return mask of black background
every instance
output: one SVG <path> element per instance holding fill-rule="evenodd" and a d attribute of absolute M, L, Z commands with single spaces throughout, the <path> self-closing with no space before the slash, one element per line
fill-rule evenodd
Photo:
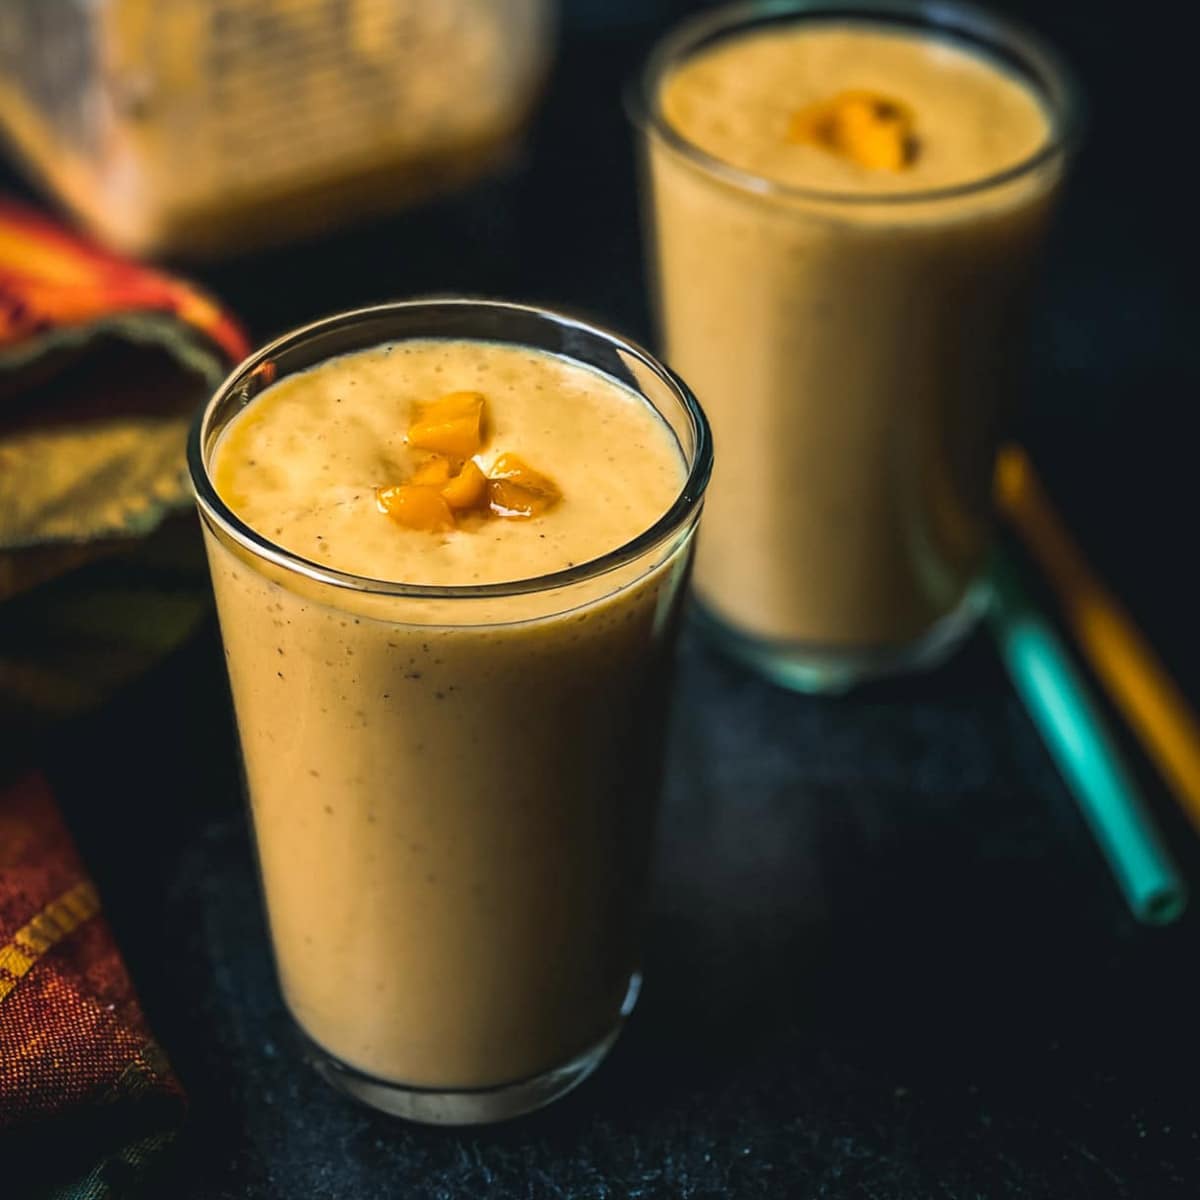
<path fill-rule="evenodd" d="M 719 660 L 689 632 L 683 647 L 644 1001 L 611 1059 L 587 1086 L 550 1111 L 505 1127 L 460 1133 L 402 1126 L 344 1103 L 298 1065 L 271 972 L 237 789 L 230 718 L 213 626 L 106 710 L 62 730 L 47 747 L 56 781 L 156 1030 L 191 1093 L 191 1121 L 161 1194 L 182 1197 L 582 1196 L 1069 1197 L 1193 1197 L 1200 1193 L 1195 916 L 1166 931 L 1134 925 L 983 636 L 937 673 L 827 701 L 784 695 Z M 1182 188 L 1194 147 L 1194 112 L 1166 101 L 1164 84 L 1188 78 L 1168 16 L 1184 6 L 1001 4 L 1055 40 L 1075 65 L 1091 100 L 1090 129 L 1058 227 L 1038 311 L 1022 432 L 1071 527 L 1193 698 L 1200 699 L 1193 450 L 1187 420 L 1197 395 L 1192 349 L 1194 227 Z M 309 244 L 194 271 L 247 321 L 256 340 L 336 308 L 436 290 L 490 293 L 569 306 L 649 341 L 629 134 L 617 99 L 641 52 L 687 4 L 590 1 L 569 6 L 556 69 L 521 162 L 511 172 L 458 198 Z M 1195 887 L 1200 885 L 1197 839 L 1139 759 L 1151 800 Z"/>

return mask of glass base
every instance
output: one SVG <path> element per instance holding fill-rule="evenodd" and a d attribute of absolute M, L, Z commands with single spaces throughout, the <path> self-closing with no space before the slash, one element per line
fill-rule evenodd
<path fill-rule="evenodd" d="M 946 660 L 973 629 L 986 607 L 986 587 L 979 582 L 968 589 L 958 606 L 913 641 L 899 646 L 853 647 L 821 647 L 807 643 L 778 641 L 745 633 L 731 626 L 698 601 L 693 604 L 694 618 L 703 635 L 724 653 L 771 682 L 792 691 L 809 694 L 841 694 L 862 683 L 901 674 L 931 669 Z"/>
<path fill-rule="evenodd" d="M 341 1061 L 300 1032 L 306 1044 L 311 1065 L 335 1089 L 376 1110 L 412 1121 L 432 1125 L 465 1126 L 503 1121 L 535 1111 L 560 1098 L 582 1083 L 603 1061 L 620 1034 L 624 1021 L 635 1005 L 641 982 L 640 973 L 632 976 L 617 1025 L 603 1037 L 567 1062 L 530 1078 L 485 1088 L 443 1089 L 413 1086 L 381 1080 Z"/>

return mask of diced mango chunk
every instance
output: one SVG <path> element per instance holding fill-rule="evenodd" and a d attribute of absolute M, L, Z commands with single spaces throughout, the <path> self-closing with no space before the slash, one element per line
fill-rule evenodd
<path fill-rule="evenodd" d="M 449 394 L 422 408 L 408 431 L 407 440 L 411 446 L 465 459 L 477 452 L 483 444 L 484 396 L 476 391 L 460 391 Z"/>
<path fill-rule="evenodd" d="M 481 469 L 473 460 L 467 459 L 459 473 L 444 483 L 441 488 L 442 495 L 452 510 L 467 510 L 479 507 L 486 501 L 488 494 L 488 481 Z"/>
<path fill-rule="evenodd" d="M 420 409 L 405 438 L 410 447 L 432 452 L 415 469 L 406 482 L 376 489 L 377 507 L 403 527 L 435 532 L 455 529 L 457 514 L 478 508 L 500 518 L 529 518 L 539 516 L 562 498 L 555 481 L 537 471 L 514 454 L 502 454 L 496 459 L 489 478 L 471 456 L 484 444 L 485 397 L 477 391 L 453 392 Z"/>
<path fill-rule="evenodd" d="M 452 464 L 447 458 L 440 456 L 433 456 L 420 466 L 416 470 L 408 481 L 410 484 L 441 487 L 452 478 Z"/>
<path fill-rule="evenodd" d="M 507 518 L 528 518 L 540 515 L 561 499 L 561 493 L 553 481 L 535 470 L 514 454 L 503 454 L 496 460 L 488 484 L 489 507 L 496 515 Z"/>
<path fill-rule="evenodd" d="M 868 90 L 849 90 L 830 99 L 812 104 L 793 115 L 789 131 L 789 140 L 812 144 L 851 160 L 869 169 L 899 171 L 912 165 L 918 151 L 914 112 L 902 102 Z"/>
<path fill-rule="evenodd" d="M 454 517 L 449 505 L 437 487 L 413 484 L 403 484 L 377 489 L 377 505 L 400 525 L 409 528 L 434 532 L 454 529 Z"/>

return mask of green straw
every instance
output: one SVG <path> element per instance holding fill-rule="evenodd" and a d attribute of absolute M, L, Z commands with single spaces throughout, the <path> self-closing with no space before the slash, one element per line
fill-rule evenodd
<path fill-rule="evenodd" d="M 1026 592 L 1014 561 L 999 549 L 992 559 L 989 623 L 1011 679 L 1053 759 L 1068 784 L 1134 916 L 1141 922 L 1164 925 L 1178 919 L 1187 905 L 1187 888 L 1099 711 L 1060 638 Z"/>

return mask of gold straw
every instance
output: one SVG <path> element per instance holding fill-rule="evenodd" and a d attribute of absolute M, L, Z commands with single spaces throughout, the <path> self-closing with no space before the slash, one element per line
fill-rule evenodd
<path fill-rule="evenodd" d="M 1052 506 L 1024 449 L 1011 443 L 1000 449 L 994 486 L 1000 511 L 1019 533 L 1053 589 L 1082 653 L 1186 812 L 1194 827 L 1200 832 L 1200 721 L 1140 631 L 1115 597 L 1095 575 Z"/>

